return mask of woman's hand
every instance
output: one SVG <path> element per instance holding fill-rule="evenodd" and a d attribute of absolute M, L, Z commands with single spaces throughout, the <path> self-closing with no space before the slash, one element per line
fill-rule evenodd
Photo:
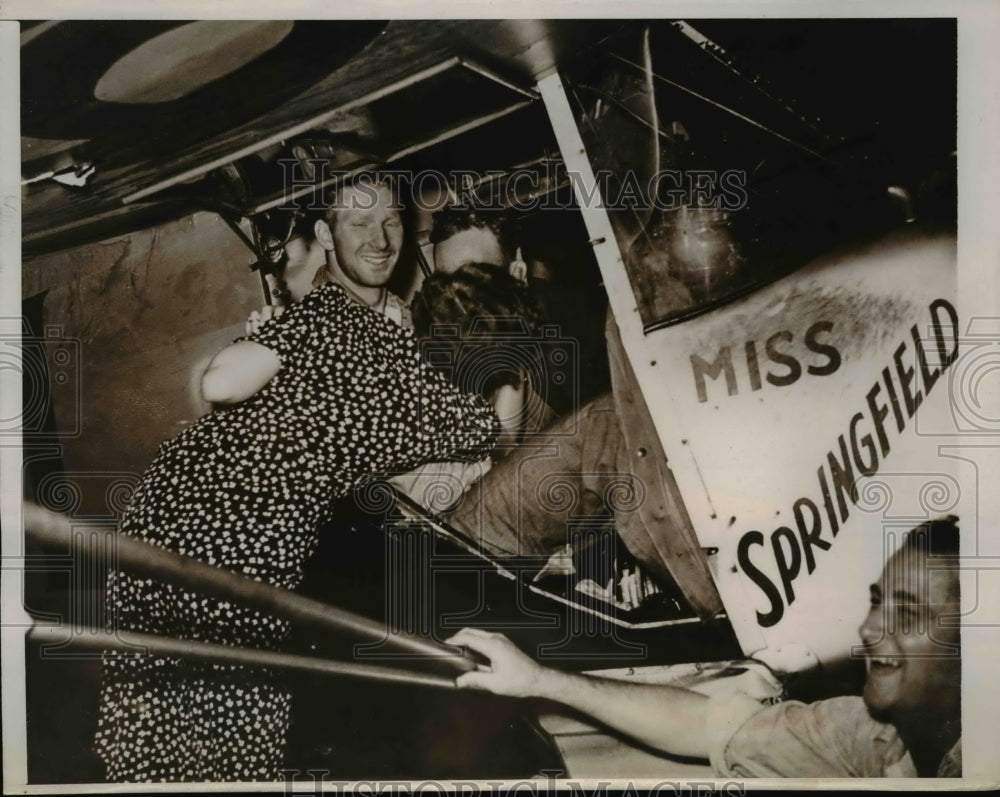
<path fill-rule="evenodd" d="M 456 684 L 461 688 L 473 688 L 485 690 L 496 694 L 517 697 L 542 696 L 548 677 L 558 674 L 540 665 L 521 651 L 504 635 L 473 628 L 465 628 L 447 640 L 447 644 L 463 646 L 489 659 L 489 665 L 480 665 L 477 670 L 463 674 L 456 679 Z"/>
<path fill-rule="evenodd" d="M 494 391 L 490 399 L 499 418 L 502 430 L 497 442 L 498 447 L 519 444 L 521 437 L 523 417 L 525 409 L 526 391 L 526 379 L 522 378 L 520 385 L 502 385 Z"/>
<path fill-rule="evenodd" d="M 509 274 L 516 280 L 524 285 L 527 285 L 528 279 L 528 274 L 527 265 L 523 259 L 522 255 L 521 248 L 517 247 L 515 257 L 508 266 Z"/>

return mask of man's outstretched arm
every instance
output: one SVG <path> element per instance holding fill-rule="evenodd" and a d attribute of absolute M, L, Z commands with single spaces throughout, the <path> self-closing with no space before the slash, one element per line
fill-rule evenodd
<path fill-rule="evenodd" d="M 507 696 L 544 698 L 558 702 L 588 714 L 602 723 L 633 738 L 650 747 L 681 756 L 708 758 L 709 748 L 705 726 L 707 697 L 686 689 L 659 685 L 628 683 L 610 679 L 560 672 L 540 665 L 523 653 L 506 636 L 466 627 L 449 639 L 449 644 L 465 646 L 487 658 L 490 664 L 457 677 L 457 685 L 463 688 L 476 688 Z"/>

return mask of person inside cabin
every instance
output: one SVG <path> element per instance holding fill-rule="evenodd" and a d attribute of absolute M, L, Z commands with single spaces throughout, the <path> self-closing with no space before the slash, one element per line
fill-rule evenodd
<path fill-rule="evenodd" d="M 506 447 L 482 463 L 429 463 L 412 472 L 395 476 L 389 481 L 411 499 L 439 515 L 494 556 L 504 558 L 518 557 L 526 567 L 534 560 L 540 570 L 559 570 L 554 561 L 572 555 L 572 516 L 602 517 L 613 521 L 620 536 L 627 540 L 648 536 L 640 512 L 619 499 L 632 494 L 636 479 L 622 419 L 620 401 L 608 391 L 580 405 L 579 397 L 571 394 L 566 412 L 557 417 L 538 393 L 553 394 L 543 341 L 542 356 L 528 359 L 517 378 L 501 389 L 508 401 L 501 416 L 521 418 L 517 438 L 506 437 L 504 442 L 529 443 Z M 418 334 L 430 340 L 433 320 L 466 325 L 491 301 L 491 294 L 508 282 L 503 266 L 521 258 L 508 212 L 450 207 L 435 213 L 430 239 L 434 246 L 434 273 L 426 278 L 413 303 L 416 320 L 419 315 Z M 571 506 L 552 501 L 536 488 L 552 473 L 561 473 L 578 500 Z M 707 573 L 692 574 L 692 567 L 672 563 L 654 570 L 662 586 L 687 579 L 708 580 Z M 530 300 L 543 327 L 547 319 L 539 308 L 537 289 L 539 280 L 525 280 L 524 302 Z M 508 342 L 496 359 L 509 361 L 513 348 Z M 519 352 L 538 352 L 537 341 Z M 522 272 L 512 268 L 511 275 L 516 281 Z M 674 518 L 659 518 L 661 526 Z M 702 608 L 709 613 L 711 600 Z M 539 451 L 552 453 L 540 458 Z"/>
<path fill-rule="evenodd" d="M 511 215 L 505 211 L 453 205 L 434 212 L 430 240 L 433 245 L 434 272 L 450 274 L 467 265 L 475 263 L 486 264 L 506 269 L 513 278 L 522 283 L 527 283 L 527 266 L 522 257 L 520 247 L 516 245 L 516 235 Z"/>
<path fill-rule="evenodd" d="M 866 667 L 863 695 L 836 697 L 807 704 L 793 700 L 766 706 L 741 693 L 711 696 L 672 686 L 634 683 L 557 671 L 538 664 L 502 635 L 466 627 L 448 641 L 484 656 L 489 662 L 457 678 L 457 686 L 521 698 L 544 698 L 566 705 L 647 746 L 677 756 L 708 759 L 718 777 L 961 777 L 961 664 L 960 655 L 959 532 L 955 516 L 922 523 L 908 533 L 898 550 L 888 560 L 878 581 L 870 587 L 871 607 L 859 630 Z"/>
<path fill-rule="evenodd" d="M 461 328 L 461 338 L 467 338 L 453 354 L 478 367 L 477 389 L 490 397 L 502 418 L 508 419 L 508 432 L 500 437 L 497 454 L 509 451 L 528 434 L 539 432 L 556 420 L 554 411 L 538 390 L 545 375 L 542 334 L 543 320 L 537 298 L 527 279 L 527 267 L 516 244 L 515 225 L 508 211 L 451 205 L 435 212 L 429 239 L 433 246 L 433 273 L 424 278 L 412 302 L 420 317 L 415 330 L 425 342 L 434 339 L 436 329 Z M 429 463 L 411 472 L 394 475 L 390 480 L 393 486 L 426 509 L 437 512 L 453 507 L 463 494 L 493 466 L 492 458 L 473 464 L 453 462 Z M 450 345 L 440 334 L 433 346 L 439 349 Z M 520 360 L 520 368 L 510 365 Z"/>
<path fill-rule="evenodd" d="M 557 416 L 579 406 L 579 389 L 589 397 L 597 393 L 603 376 L 606 385 L 606 369 L 600 362 L 602 351 L 600 319 L 606 305 L 601 292 L 586 291 L 589 275 L 583 272 L 583 261 L 590 257 L 590 245 L 552 232 L 551 225 L 539 225 L 533 234 L 515 222 L 511 211 L 451 205 L 434 212 L 429 240 L 432 244 L 433 271 L 451 273 L 470 263 L 486 263 L 506 270 L 518 281 L 528 285 L 533 298 L 541 310 L 544 324 L 558 329 L 560 339 L 553 342 L 563 348 L 559 358 L 570 348 L 576 350 L 580 368 L 574 379 L 548 380 L 544 398 Z M 568 348 L 561 339 L 568 335 L 574 344 Z M 544 220 L 543 210 L 538 221 Z"/>
<path fill-rule="evenodd" d="M 526 434 L 541 431 L 557 418 L 579 407 L 583 390 L 588 398 L 598 392 L 592 388 L 606 373 L 600 341 L 600 323 L 594 323 L 594 301 L 582 292 L 580 274 L 573 269 L 581 253 L 571 242 L 552 238 L 546 233 L 531 238 L 531 248 L 527 257 L 522 254 L 521 233 L 511 211 L 451 205 L 434 213 L 429 239 L 433 246 L 433 269 L 435 274 L 450 274 L 471 263 L 490 264 L 508 272 L 514 279 L 527 286 L 533 300 L 540 310 L 545 339 L 540 342 L 544 360 L 562 366 L 541 371 L 530 386 L 535 396 L 532 412 L 524 416 Z M 567 279 L 558 280 L 548 260 L 558 260 L 566 267 Z M 602 307 L 595 312 L 598 316 L 604 312 Z"/>
<path fill-rule="evenodd" d="M 490 453 L 501 430 L 500 418 L 484 397 L 458 390 L 447 377 L 423 361 L 417 342 L 386 285 L 399 257 L 404 230 L 392 184 L 360 175 L 337 191 L 330 209 L 315 224 L 316 239 L 324 249 L 329 280 L 253 333 L 222 350 L 211 362 L 202 380 L 203 395 L 218 408 L 160 447 L 121 518 L 120 532 L 282 588 L 292 589 L 302 580 L 303 566 L 317 546 L 320 526 L 328 521 L 337 501 L 375 473 L 406 470 L 435 459 L 479 461 Z M 109 781 L 188 781 L 279 780 L 290 715 L 290 694 L 276 674 L 262 670 L 108 651 L 104 656 L 96 750 L 104 760 Z M 255 648 L 277 649 L 288 635 L 287 623 L 263 614 L 124 572 L 112 571 L 107 588 L 108 624 L 116 629 Z"/>
<path fill-rule="evenodd" d="M 492 263 L 471 262 L 452 272 L 435 272 L 425 279 L 411 301 L 412 320 L 427 361 L 438 366 L 460 389 L 478 393 L 491 401 L 505 427 L 491 456 L 479 462 L 435 461 L 408 472 L 392 474 L 389 483 L 424 508 L 436 513 L 452 507 L 471 486 L 489 472 L 494 460 L 517 448 L 527 429 L 548 421 L 551 411 L 530 385 L 532 376 L 542 372 L 540 311 L 526 285 Z"/>

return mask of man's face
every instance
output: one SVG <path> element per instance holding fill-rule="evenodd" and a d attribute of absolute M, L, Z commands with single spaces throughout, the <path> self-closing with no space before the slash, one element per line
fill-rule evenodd
<path fill-rule="evenodd" d="M 904 548 L 890 559 L 878 583 L 871 587 L 871 609 L 860 631 L 866 650 L 867 676 L 864 689 L 864 701 L 873 715 L 881 719 L 890 719 L 900 713 L 916 710 L 926 713 L 958 711 L 960 690 L 959 628 L 953 625 L 942 625 L 941 616 L 952 615 L 950 622 L 956 622 L 959 609 L 957 583 L 958 573 L 953 566 L 943 570 L 944 564 L 928 558 L 923 552 Z"/>
<path fill-rule="evenodd" d="M 471 263 L 483 263 L 503 267 L 507 265 L 501 246 L 495 234 L 489 228 L 473 227 L 457 233 L 449 238 L 434 244 L 434 270 L 443 273 L 453 273 L 462 267 Z"/>
<path fill-rule="evenodd" d="M 357 286 L 374 288 L 384 286 L 389 280 L 398 259 L 403 240 L 403 226 L 399 211 L 394 208 L 394 200 L 390 189 L 384 185 L 346 188 L 342 196 L 343 207 L 335 212 L 329 238 L 323 246 L 332 247 L 341 274 Z M 322 241 L 317 228 L 317 237 Z"/>

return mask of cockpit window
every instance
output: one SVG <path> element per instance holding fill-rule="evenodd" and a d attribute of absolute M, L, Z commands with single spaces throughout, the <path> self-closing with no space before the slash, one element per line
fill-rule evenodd
<path fill-rule="evenodd" d="M 653 23 L 621 40 L 604 56 L 565 74 L 565 83 L 602 199 L 608 213 L 646 332 L 680 321 L 743 295 L 802 266 L 834 247 L 857 242 L 914 220 L 913 195 L 928 172 L 929 158 L 908 157 L 895 132 L 892 139 L 878 133 L 887 91 L 900 90 L 884 84 L 893 64 L 866 63 L 865 72 L 845 61 L 841 72 L 857 102 L 851 108 L 818 108 L 822 91 L 810 91 L 809 75 L 758 74 L 753 61 L 739 62 L 712 39 L 741 46 L 731 29 L 714 21 Z M 953 138 L 943 126 L 932 143 L 942 172 L 954 171 Z M 884 58 L 876 49 L 865 56 L 868 60 Z M 845 28 L 845 40 L 855 33 Z"/>

